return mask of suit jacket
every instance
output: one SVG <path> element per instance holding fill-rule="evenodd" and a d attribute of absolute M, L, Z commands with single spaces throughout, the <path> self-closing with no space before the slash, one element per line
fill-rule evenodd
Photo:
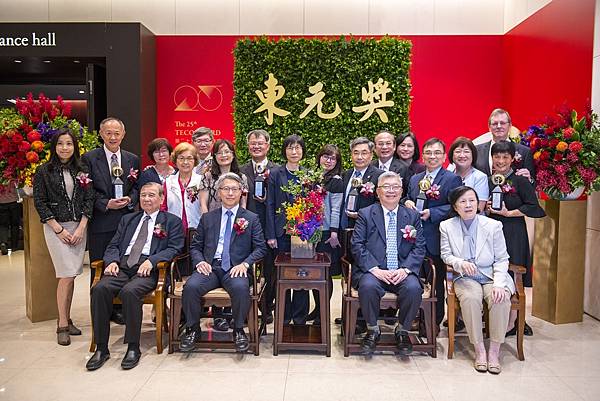
<path fill-rule="evenodd" d="M 258 215 L 263 230 L 266 230 L 266 217 L 267 201 L 257 201 L 253 196 L 255 188 L 255 174 L 252 162 L 250 161 L 240 167 L 240 171 L 247 177 L 248 187 L 248 194 L 246 204 L 246 209 Z M 273 169 L 279 166 L 269 160 L 266 166 L 270 174 L 273 170 Z M 268 176 L 265 181 L 265 187 L 266 193 L 268 193 L 270 180 Z"/>
<path fill-rule="evenodd" d="M 378 202 L 376 194 L 377 183 L 378 177 L 384 172 L 371 164 L 367 168 L 362 177 L 362 183 L 370 182 L 374 184 L 373 193 L 369 195 L 358 194 L 358 210 L 366 207 Z M 350 170 L 345 171 L 342 177 L 343 181 L 343 200 L 340 212 L 340 229 L 351 228 L 355 226 L 355 220 L 351 218 L 348 218 L 348 227 L 343 227 L 342 223 L 344 220 L 343 216 L 345 215 L 346 203 L 346 190 L 354 172 L 354 168 L 348 169 Z"/>
<path fill-rule="evenodd" d="M 489 154 L 491 145 L 491 141 L 487 142 L 483 143 L 476 146 L 477 152 L 477 162 L 474 167 L 483 172 L 488 176 L 492 176 L 489 163 Z M 518 168 L 526 168 L 530 173 L 532 181 L 533 179 L 534 181 L 536 172 L 532 155 L 529 147 L 515 143 L 516 153 L 521 154 L 521 161 L 519 164 Z"/>
<path fill-rule="evenodd" d="M 353 286 L 357 284 L 361 276 L 374 267 L 387 268 L 386 249 L 386 231 L 383 210 L 381 204 L 375 204 L 360 210 L 351 240 L 353 257 L 355 262 L 352 267 L 352 276 Z M 423 234 L 423 228 L 419 214 L 415 211 L 399 205 L 397 215 L 397 233 L 398 267 L 403 268 L 408 268 L 412 274 L 419 275 L 419 270 L 425 256 L 426 250 L 425 238 Z M 403 238 L 403 230 L 407 225 L 411 225 L 418 231 L 414 242 Z"/>
<path fill-rule="evenodd" d="M 501 222 L 495 220 L 478 214 L 477 219 L 478 224 L 477 229 L 475 265 L 483 267 L 493 266 L 493 283 L 494 287 L 508 288 L 512 294 L 515 292 L 515 287 L 512 277 L 508 274 L 509 256 L 507 250 Z M 463 248 L 463 235 L 459 216 L 440 222 L 440 228 L 441 238 L 440 247 L 441 257 L 446 264 L 451 265 L 456 272 L 462 273 L 461 262 L 465 261 L 462 256 Z"/>
<path fill-rule="evenodd" d="M 245 262 L 251 265 L 259 260 L 265 255 L 267 250 L 262 228 L 257 215 L 241 207 L 239 207 L 233 222 L 242 217 L 249 222 L 248 226 L 242 234 L 233 229 L 231 234 L 230 245 L 230 258 L 232 267 L 241 263 Z M 194 238 L 190 247 L 190 253 L 193 265 L 194 266 L 203 261 L 212 264 L 217 249 L 221 227 L 222 206 L 202 215 L 197 228 L 197 233 Z"/>
<path fill-rule="evenodd" d="M 453 189 L 462 185 L 462 179 L 453 173 L 441 168 L 435 178 L 433 184 L 440 186 L 440 196 L 438 200 L 428 198 L 426 208 L 430 210 L 430 216 L 427 220 L 423 221 L 423 228 L 426 241 L 428 254 L 434 256 L 438 256 L 440 251 L 440 242 L 439 225 L 441 221 L 447 219 L 451 206 L 448 202 L 448 195 Z M 416 203 L 416 199 L 420 191 L 418 184 L 426 175 L 426 170 L 413 176 L 410 181 L 407 189 L 406 196 L 403 200 L 409 199 Z"/>
<path fill-rule="evenodd" d="M 100 147 L 84 154 L 82 158 L 83 163 L 87 165 L 94 189 L 96 193 L 94 207 L 93 218 L 88 226 L 91 233 L 97 233 L 114 232 L 122 216 L 133 211 L 138 202 L 138 190 L 135 183 L 127 179 L 131 168 L 139 172 L 140 164 L 138 156 L 125 150 L 121 149 L 121 166 L 123 170 L 123 174 L 121 178 L 123 182 L 123 194 L 130 197 L 131 201 L 130 205 L 118 210 L 107 209 L 108 201 L 114 197 L 114 192 L 112 180 L 112 175 L 109 170 L 107 158 L 103 147 Z"/>
<path fill-rule="evenodd" d="M 285 165 L 272 168 L 269 177 L 269 183 L 270 189 L 267 194 L 266 217 L 266 222 L 265 235 L 267 240 L 280 238 L 284 236 L 285 232 L 284 228 L 286 221 L 286 217 L 284 211 L 278 212 L 284 202 L 293 202 L 293 196 L 282 190 L 282 187 L 288 184 L 288 179 Z"/>
<path fill-rule="evenodd" d="M 154 267 L 160 262 L 172 260 L 177 254 L 182 252 L 185 242 L 182 223 L 180 218 L 170 213 L 166 212 L 160 211 L 156 217 L 155 228 L 159 223 L 166 234 L 163 238 L 153 235 L 149 254 L 148 258 Z M 143 210 L 123 216 L 120 221 L 116 232 L 106 250 L 103 259 L 106 266 L 113 262 L 120 263 L 123 257 L 139 223 L 144 214 Z"/>
<path fill-rule="evenodd" d="M 397 159 L 398 158 L 393 157 L 390 166 L 389 171 L 391 171 L 395 172 L 401 176 L 402 178 L 405 174 L 406 167 Z M 370 165 L 376 168 L 379 168 L 379 160 L 373 160 Z"/>

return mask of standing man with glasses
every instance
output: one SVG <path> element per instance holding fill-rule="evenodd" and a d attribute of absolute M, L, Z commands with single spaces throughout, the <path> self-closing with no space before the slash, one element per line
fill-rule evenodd
<path fill-rule="evenodd" d="M 375 349 L 380 337 L 380 329 L 377 324 L 380 302 L 386 291 L 395 293 L 398 297 L 399 322 L 395 329 L 396 346 L 404 356 L 412 351 L 412 345 L 408 333 L 420 307 L 423 291 L 419 279 L 420 267 L 425 256 L 426 248 L 421 220 L 418 213 L 399 204 L 402 193 L 402 179 L 397 173 L 387 171 L 381 174 L 378 179 L 377 193 L 381 204 L 375 204 L 360 210 L 352 238 L 352 250 L 355 262 L 352 266 L 352 286 L 358 289 L 360 306 L 367 325 L 367 332 L 362 341 L 363 353 L 371 354 Z M 407 239 L 403 235 L 405 227 L 411 227 Z"/>
<path fill-rule="evenodd" d="M 209 171 L 212 164 L 211 152 L 214 144 L 214 133 L 210 128 L 204 127 L 200 127 L 193 132 L 192 139 L 193 144 L 196 148 L 199 159 L 199 162 L 195 169 L 195 172 L 203 176 L 207 171 Z"/>
<path fill-rule="evenodd" d="M 240 171 L 247 177 L 248 185 L 248 192 L 246 204 L 246 208 L 250 211 L 257 214 L 263 231 L 266 231 L 266 204 L 267 194 L 269 190 L 270 172 L 275 168 L 279 166 L 268 159 L 268 153 L 270 149 L 270 136 L 266 130 L 260 129 L 249 131 L 246 137 L 251 160 L 240 167 Z M 267 252 L 263 260 L 263 273 L 266 281 L 265 296 L 267 310 L 261 311 L 267 324 L 272 323 L 275 294 L 275 283 L 274 264 L 275 252 L 271 247 L 267 247 Z M 255 186 L 257 179 L 261 180 L 263 184 L 263 196 L 261 197 L 256 195 Z"/>
<path fill-rule="evenodd" d="M 258 216 L 239 206 L 242 191 L 243 181 L 236 173 L 224 173 L 218 180 L 216 184 L 223 206 L 202 215 L 196 234 L 190 248 L 190 253 L 195 270 L 184 286 L 182 301 L 183 310 L 186 317 L 185 329 L 181 337 L 180 350 L 184 352 L 192 351 L 201 334 L 200 317 L 202 307 L 201 298 L 211 290 L 222 287 L 227 291 L 231 298 L 234 327 L 233 333 L 236 352 L 246 352 L 249 347 L 249 339 L 243 330 L 250 306 L 249 280 L 250 266 L 262 258 L 266 251 L 266 244 Z"/>
<path fill-rule="evenodd" d="M 371 165 L 378 168 L 383 171 L 392 171 L 397 173 L 402 177 L 405 173 L 406 168 L 398 159 L 394 157 L 396 148 L 395 135 L 387 130 L 382 130 L 376 134 L 374 139 L 375 147 L 375 153 L 377 156 L 377 160 L 372 161 Z"/>
<path fill-rule="evenodd" d="M 491 140 L 476 146 L 477 152 L 477 160 L 475 167 L 489 176 L 493 175 L 491 149 L 492 145 L 505 140 L 509 140 L 509 133 L 512 126 L 512 121 L 508 111 L 498 108 L 493 110 L 488 120 L 488 125 L 492 138 Z M 513 166 L 516 175 L 520 175 L 528 178 L 531 183 L 535 178 L 535 168 L 531 152 L 529 147 L 519 144 L 515 144 L 516 150 Z"/>
<path fill-rule="evenodd" d="M 82 161 L 89 168 L 89 177 L 96 193 L 93 214 L 88 227 L 88 247 L 90 261 L 101 260 L 108 245 L 115 234 L 119 222 L 124 215 L 133 212 L 138 202 L 138 190 L 135 183 L 140 167 L 140 161 L 138 156 L 124 150 L 120 146 L 126 133 L 124 123 L 116 117 L 109 117 L 100 122 L 100 135 L 104 143 L 102 147 L 90 151 L 82 156 Z M 119 324 L 124 324 L 124 320 L 120 306 L 113 309 L 112 321 Z M 122 183 L 122 194 L 115 194 L 115 182 L 118 178 Z M 90 278 L 90 286 L 94 279 L 95 271 L 91 267 Z"/>
<path fill-rule="evenodd" d="M 448 195 L 453 189 L 462 185 L 462 178 L 442 168 L 446 158 L 446 150 L 444 142 L 437 138 L 430 138 L 423 146 L 422 154 L 426 170 L 411 177 L 404 201 L 404 206 L 417 211 L 417 198 L 422 190 L 426 198 L 425 208 L 420 212 L 426 244 L 426 255 L 433 260 L 436 270 L 435 294 L 437 298 L 436 307 L 436 321 L 438 325 L 442 322 L 445 314 L 445 290 L 444 281 L 446 270 L 445 265 L 440 257 L 440 239 L 439 224 L 448 217 L 451 206 L 448 201 Z"/>

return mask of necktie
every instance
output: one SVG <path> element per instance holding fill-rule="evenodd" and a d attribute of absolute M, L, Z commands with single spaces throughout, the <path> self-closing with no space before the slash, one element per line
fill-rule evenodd
<path fill-rule="evenodd" d="M 233 214 L 231 210 L 227 210 L 226 214 L 227 218 L 225 229 L 224 236 L 223 248 L 221 257 L 222 261 L 221 268 L 226 271 L 229 271 L 231 267 L 230 256 L 230 250 L 231 228 L 232 216 Z"/>
<path fill-rule="evenodd" d="M 398 269 L 397 231 L 396 217 L 396 213 L 390 210 L 387 214 L 389 218 L 386 236 L 386 246 L 387 268 L 390 270 L 394 270 Z"/>
<path fill-rule="evenodd" d="M 380 164 L 379 168 L 384 171 L 387 171 L 387 168 L 385 164 Z"/>
<path fill-rule="evenodd" d="M 132 267 L 138 263 L 148 236 L 148 223 L 151 217 L 146 215 L 143 222 L 137 237 L 131 249 L 127 262 L 128 267 Z"/>

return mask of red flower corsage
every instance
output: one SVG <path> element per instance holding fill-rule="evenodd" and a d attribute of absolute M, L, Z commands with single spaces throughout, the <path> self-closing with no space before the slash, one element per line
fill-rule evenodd
<path fill-rule="evenodd" d="M 249 223 L 246 219 L 242 218 L 237 218 L 233 226 L 233 228 L 236 232 L 239 235 L 243 234 L 248 227 Z"/>
<path fill-rule="evenodd" d="M 502 192 L 505 194 L 511 194 L 516 193 L 516 190 L 513 185 L 512 187 L 512 182 L 507 180 L 507 182 L 503 185 L 501 187 Z"/>
<path fill-rule="evenodd" d="M 362 188 L 361 188 L 360 192 L 363 196 L 368 197 L 373 195 L 375 186 L 374 184 L 370 182 L 365 182 L 367 183 L 362 184 Z"/>
<path fill-rule="evenodd" d="M 433 200 L 437 200 L 440 199 L 440 186 L 436 184 L 434 184 L 425 192 L 427 199 Z"/>
<path fill-rule="evenodd" d="M 403 234 L 403 238 L 408 241 L 411 242 L 415 242 L 417 234 L 417 231 L 414 226 L 410 225 L 406 225 L 401 231 Z"/>
<path fill-rule="evenodd" d="M 153 233 L 154 236 L 160 239 L 165 238 L 167 237 L 167 233 L 164 229 L 160 223 L 156 224 L 155 224 L 154 228 Z"/>
<path fill-rule="evenodd" d="M 128 180 L 133 183 L 133 182 L 137 181 L 139 173 L 139 170 L 136 170 L 132 168 L 130 168 L 129 174 L 127 177 Z"/>
<path fill-rule="evenodd" d="M 79 172 L 76 177 L 78 183 L 81 188 L 85 189 L 89 188 L 93 180 L 89 178 L 89 173 Z"/>
<path fill-rule="evenodd" d="M 197 200 L 199 195 L 200 189 L 197 185 L 195 185 L 186 188 L 188 200 L 189 199 L 191 203 L 195 202 Z"/>

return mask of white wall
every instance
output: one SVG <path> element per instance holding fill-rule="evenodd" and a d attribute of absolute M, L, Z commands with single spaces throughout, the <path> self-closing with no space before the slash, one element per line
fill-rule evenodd
<path fill-rule="evenodd" d="M 286 35 L 347 34 L 503 34 L 543 6 L 551 0 L 0 0 L 0 22 L 141 22 L 157 35 L 211 35 L 282 34 Z"/>

